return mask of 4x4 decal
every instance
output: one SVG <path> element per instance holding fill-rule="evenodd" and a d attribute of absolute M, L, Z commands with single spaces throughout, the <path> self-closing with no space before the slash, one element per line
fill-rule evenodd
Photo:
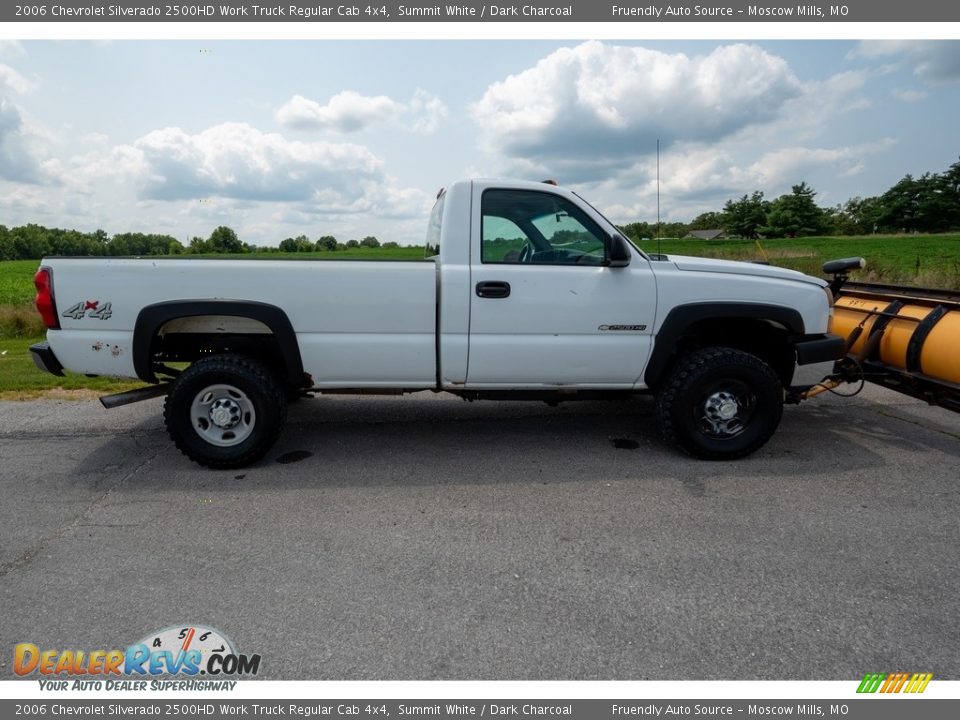
<path fill-rule="evenodd" d="M 78 320 L 84 317 L 94 318 L 102 320 L 108 320 L 112 315 L 112 302 L 106 302 L 101 305 L 99 300 L 90 301 L 86 300 L 75 304 L 63 312 L 61 316 Z"/>

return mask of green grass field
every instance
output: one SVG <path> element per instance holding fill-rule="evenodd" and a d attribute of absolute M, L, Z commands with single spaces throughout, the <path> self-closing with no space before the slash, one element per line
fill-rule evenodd
<path fill-rule="evenodd" d="M 867 269 L 855 275 L 855 279 L 907 285 L 960 289 L 960 235 L 829 237 L 765 240 L 760 244 L 746 240 L 663 240 L 660 252 L 750 261 L 768 259 L 771 264 L 795 269 L 819 276 L 822 263 L 829 259 L 861 255 L 867 259 Z M 135 387 L 140 383 L 74 375 L 59 378 L 37 371 L 26 348 L 43 337 L 43 327 L 32 304 L 34 290 L 32 278 L 39 264 L 36 260 L 0 261 L 0 398 L 34 397 L 61 388 L 70 391 L 114 392 Z M 232 256 L 239 261 L 252 259 L 315 260 L 423 260 L 423 248 L 370 249 L 357 248 L 335 253 L 293 253 Z M 656 240 L 641 242 L 641 248 L 648 252 L 657 252 Z"/>
<path fill-rule="evenodd" d="M 31 302 L 35 293 L 33 282 L 33 277 L 39 265 L 39 260 L 15 260 L 13 261 L 0 261 L 0 306 L 9 305 L 21 305 Z"/>
<path fill-rule="evenodd" d="M 762 240 L 759 248 L 756 242 L 747 240 L 670 240 L 661 242 L 661 252 L 741 260 L 763 260 L 765 252 L 771 264 L 799 270 L 815 276 L 821 276 L 821 266 L 826 260 L 845 257 L 861 256 L 867 259 L 867 269 L 855 275 L 855 279 L 896 284 L 953 289 L 960 288 L 960 235 L 915 235 L 908 236 L 814 237 L 807 238 Z M 656 240 L 640 243 L 646 252 L 656 252 Z"/>

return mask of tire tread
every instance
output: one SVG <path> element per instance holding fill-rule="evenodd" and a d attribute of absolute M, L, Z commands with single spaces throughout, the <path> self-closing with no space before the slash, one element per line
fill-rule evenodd
<path fill-rule="evenodd" d="M 779 378 L 768 364 L 756 356 L 738 349 L 723 347 L 709 347 L 690 352 L 680 360 L 656 396 L 656 414 L 662 437 L 666 442 L 702 459 L 711 460 L 729 460 L 741 458 L 751 454 L 764 445 L 770 438 L 778 425 L 782 411 L 782 404 L 778 406 L 775 422 L 748 445 L 734 450 L 720 451 L 709 449 L 697 444 L 677 426 L 676 417 L 678 400 L 704 375 L 716 369 L 734 364 L 748 367 L 758 372 L 778 388 L 782 388 Z"/>
<path fill-rule="evenodd" d="M 230 469 L 244 467 L 260 459 L 275 443 L 285 423 L 287 408 L 286 393 L 271 372 L 259 362 L 243 355 L 224 354 L 205 358 L 194 363 L 178 377 L 164 403 L 164 420 L 170 436 L 178 450 L 194 462 L 215 469 Z M 277 408 L 278 416 L 275 421 L 267 423 L 267 431 L 257 442 L 250 445 L 242 454 L 227 458 L 220 458 L 208 455 L 201 456 L 192 448 L 179 431 L 175 414 L 176 405 L 182 400 L 181 396 L 188 393 L 186 386 L 196 377 L 206 373 L 236 373 L 238 372 L 268 396 L 268 401 Z"/>

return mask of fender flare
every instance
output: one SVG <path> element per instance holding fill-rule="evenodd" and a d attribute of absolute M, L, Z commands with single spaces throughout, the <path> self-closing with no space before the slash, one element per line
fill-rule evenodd
<path fill-rule="evenodd" d="M 695 323 L 705 320 L 750 320 L 773 321 L 785 327 L 791 335 L 803 335 L 805 326 L 801 314 L 795 309 L 783 306 L 754 303 L 716 302 L 705 302 L 676 306 L 668 313 L 655 336 L 653 351 L 644 374 L 645 384 L 649 387 L 655 386 L 663 376 L 680 340 Z"/>
<path fill-rule="evenodd" d="M 154 383 L 158 382 L 151 363 L 154 340 L 160 328 L 166 323 L 175 319 L 208 315 L 243 317 L 258 321 L 270 329 L 280 348 L 289 382 L 297 384 L 303 376 L 303 366 L 298 341 L 292 325 L 285 312 L 277 306 L 254 301 L 216 300 L 178 300 L 158 303 L 146 306 L 139 313 L 135 324 L 132 350 L 134 366 L 137 376 L 146 382 Z"/>

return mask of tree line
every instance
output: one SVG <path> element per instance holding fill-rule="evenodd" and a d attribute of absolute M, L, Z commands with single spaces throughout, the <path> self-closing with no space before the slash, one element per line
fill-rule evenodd
<path fill-rule="evenodd" d="M 774 238 L 828 235 L 863 235 L 879 233 L 939 233 L 960 230 L 960 160 L 941 173 L 926 173 L 916 178 L 908 174 L 882 195 L 871 197 L 856 197 L 832 207 L 821 207 L 815 202 L 816 192 L 804 182 L 793 186 L 791 192 L 768 201 L 760 190 L 727 201 L 721 210 L 703 213 L 688 223 L 655 223 L 640 222 L 628 224 L 622 228 L 628 235 L 637 239 L 655 237 L 682 237 L 692 231 L 720 229 L 730 236 L 746 238 Z"/>
<path fill-rule="evenodd" d="M 397 248 L 397 242 L 381 242 L 374 236 L 341 242 L 331 235 L 322 235 L 315 243 L 304 235 L 282 240 L 278 247 L 252 245 L 241 241 L 234 230 L 226 226 L 219 226 L 206 238 L 194 237 L 185 245 L 171 235 L 147 233 L 121 233 L 110 236 L 103 230 L 85 233 L 79 231 L 44 227 L 36 223 L 10 228 L 0 224 L 0 260 L 37 259 L 51 255 L 72 256 L 160 256 L 288 252 L 334 252 L 357 248 Z"/>
<path fill-rule="evenodd" d="M 307 235 L 301 235 L 294 238 L 287 238 L 281 241 L 277 250 L 281 252 L 333 252 L 359 248 L 385 248 L 389 249 L 399 247 L 398 243 L 391 241 L 382 243 L 374 236 L 367 236 L 361 240 L 352 239 L 345 242 L 338 241 L 334 236 L 328 235 L 321 236 L 316 242 L 311 241 Z"/>
<path fill-rule="evenodd" d="M 702 213 L 688 223 L 678 222 L 662 223 L 634 222 L 620 228 L 629 236 L 637 240 L 656 237 L 682 237 L 695 230 L 723 230 L 727 235 L 745 238 L 771 238 L 822 235 L 861 235 L 877 233 L 934 233 L 960 230 L 960 164 L 959 160 L 942 173 L 926 173 L 916 178 L 908 174 L 882 195 L 871 197 L 856 197 L 832 207 L 820 207 L 816 202 L 816 192 L 804 182 L 793 186 L 791 192 L 768 201 L 760 190 L 727 201 L 721 210 Z M 241 241 L 234 230 L 226 226 L 217 227 L 207 238 L 194 237 L 185 245 L 170 235 L 146 233 L 121 233 L 110 236 L 102 229 L 89 233 L 28 224 L 10 229 L 0 224 L 0 260 L 37 259 L 47 255 L 98 256 L 225 254 L 284 252 L 335 252 L 358 248 L 397 248 L 397 242 L 380 242 L 374 235 L 342 242 L 331 235 L 323 235 L 313 242 L 306 234 L 283 239 L 277 247 L 252 245 Z"/>

